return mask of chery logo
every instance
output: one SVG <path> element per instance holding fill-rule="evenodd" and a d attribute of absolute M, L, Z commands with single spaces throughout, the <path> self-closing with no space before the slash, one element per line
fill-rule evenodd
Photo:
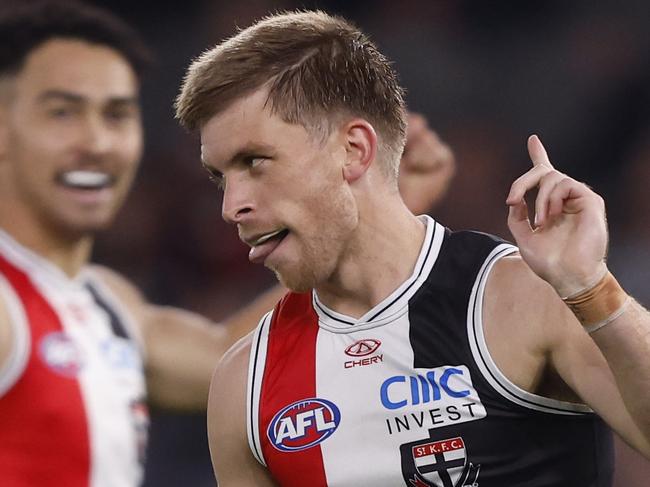
<path fill-rule="evenodd" d="M 360 357 L 369 355 L 373 353 L 380 347 L 381 343 L 378 339 L 364 339 L 356 342 L 349 346 L 345 349 L 345 353 L 349 356 L 356 357 Z"/>

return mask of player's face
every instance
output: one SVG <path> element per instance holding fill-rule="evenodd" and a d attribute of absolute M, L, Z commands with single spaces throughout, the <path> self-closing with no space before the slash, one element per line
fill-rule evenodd
<path fill-rule="evenodd" d="M 138 80 L 128 62 L 118 53 L 110 48 L 77 40 L 53 39 L 35 49 L 28 57 L 21 71 L 3 86 L 8 99 L 3 102 L 0 132 L 0 162 L 2 197 L 18 210 L 25 224 L 45 225 L 67 235 L 83 235 L 105 227 L 109 223 L 128 192 L 142 151 L 142 131 L 138 95 Z"/>
<path fill-rule="evenodd" d="M 358 213 L 355 200 L 344 177 L 342 168 L 346 160 L 346 151 L 340 134 L 335 130 L 325 141 L 315 140 L 302 126 L 288 124 L 265 108 L 266 92 L 259 89 L 255 94 L 235 102 L 230 108 L 212 118 L 201 130 L 203 162 L 208 169 L 222 179 L 224 194 L 222 213 L 225 220 L 238 226 L 239 237 L 251 247 L 249 257 L 252 262 L 263 263 L 274 271 L 284 285 L 296 291 L 305 291 L 336 278 L 336 272 L 345 256 L 358 222 Z"/>

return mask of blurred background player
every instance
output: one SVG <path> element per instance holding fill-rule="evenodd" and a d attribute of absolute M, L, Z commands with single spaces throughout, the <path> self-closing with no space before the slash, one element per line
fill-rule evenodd
<path fill-rule="evenodd" d="M 135 33 L 111 14 L 71 2 L 30 2 L 21 9 L 5 13 L 0 22 L 0 432 L 0 477 L 6 486 L 60 485 L 135 486 L 142 481 L 148 423 L 147 404 L 181 410 L 204 410 L 213 365 L 233 340 L 248 331 L 248 325 L 234 320 L 229 327 L 218 327 L 193 313 L 148 304 L 127 280 L 104 267 L 88 265 L 95 233 L 108 226 L 130 188 L 143 149 L 139 94 L 140 77 L 148 54 Z"/>
<path fill-rule="evenodd" d="M 141 76 L 151 57 L 136 33 L 121 21 L 105 11 L 69 1 L 37 1 L 3 12 L 0 18 L 0 435 L 0 476 L 3 486 L 136 486 L 142 481 L 148 426 L 148 406 L 185 411 L 205 410 L 209 380 L 215 363 L 234 340 L 247 332 L 261 314 L 271 308 L 279 291 L 273 290 L 220 327 L 191 312 L 149 304 L 128 280 L 106 267 L 88 264 L 96 234 L 107 227 L 126 198 L 141 157 L 143 141 L 140 101 Z M 409 149 L 405 155 L 402 185 L 416 212 L 426 211 L 445 188 L 453 172 L 453 155 L 419 116 L 413 114 Z M 133 233 L 121 238 L 137 238 Z"/>

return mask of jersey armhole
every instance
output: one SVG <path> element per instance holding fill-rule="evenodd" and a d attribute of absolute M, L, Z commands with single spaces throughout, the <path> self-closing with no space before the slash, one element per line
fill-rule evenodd
<path fill-rule="evenodd" d="M 247 434 L 249 446 L 253 455 L 260 464 L 265 467 L 267 466 L 264 457 L 261 444 L 260 431 L 259 427 L 260 421 L 259 415 L 262 387 L 262 383 L 265 369 L 269 330 L 273 315 L 273 311 L 270 311 L 263 317 L 254 333 L 250 351 L 246 397 L 246 412 Z"/>
<path fill-rule="evenodd" d="M 146 348 L 142 331 L 130 311 L 115 294 L 111 288 L 95 273 L 88 272 L 86 281 L 93 289 L 118 318 L 130 340 L 134 343 L 142 359 L 143 365 L 146 361 Z"/>
<path fill-rule="evenodd" d="M 31 344 L 31 336 L 28 322 L 23 305 L 11 286 L 4 276 L 0 275 L 0 298 L 4 303 L 6 307 L 12 334 L 12 345 L 8 356 L 4 364 L 0 366 L 0 397 L 6 394 L 18 381 L 23 374 L 27 365 L 29 359 Z"/>
<path fill-rule="evenodd" d="M 483 324 L 483 305 L 486 286 L 490 272 L 495 264 L 502 258 L 517 251 L 517 248 L 509 244 L 500 244 L 489 254 L 479 272 L 473 287 L 469 302 L 467 316 L 467 325 L 468 337 L 473 358 L 483 377 L 497 393 L 510 402 L 532 410 L 554 414 L 569 415 L 580 415 L 594 412 L 586 405 L 557 400 L 534 394 L 521 388 L 509 380 L 498 367 L 490 353 L 485 338 Z"/>

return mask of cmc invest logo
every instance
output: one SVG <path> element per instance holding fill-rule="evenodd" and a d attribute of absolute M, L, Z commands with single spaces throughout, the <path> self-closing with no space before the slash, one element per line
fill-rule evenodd
<path fill-rule="evenodd" d="M 319 444 L 333 434 L 340 424 L 341 415 L 337 406 L 330 401 L 318 398 L 310 398 L 301 400 L 286 406 L 276 414 L 270 423 L 267 432 L 268 437 L 275 448 L 282 451 L 289 452 L 304 450 Z"/>
<path fill-rule="evenodd" d="M 356 357 L 360 357 L 372 354 L 380 347 L 381 343 L 378 339 L 363 339 L 357 341 L 345 349 L 345 353 L 349 356 Z"/>

